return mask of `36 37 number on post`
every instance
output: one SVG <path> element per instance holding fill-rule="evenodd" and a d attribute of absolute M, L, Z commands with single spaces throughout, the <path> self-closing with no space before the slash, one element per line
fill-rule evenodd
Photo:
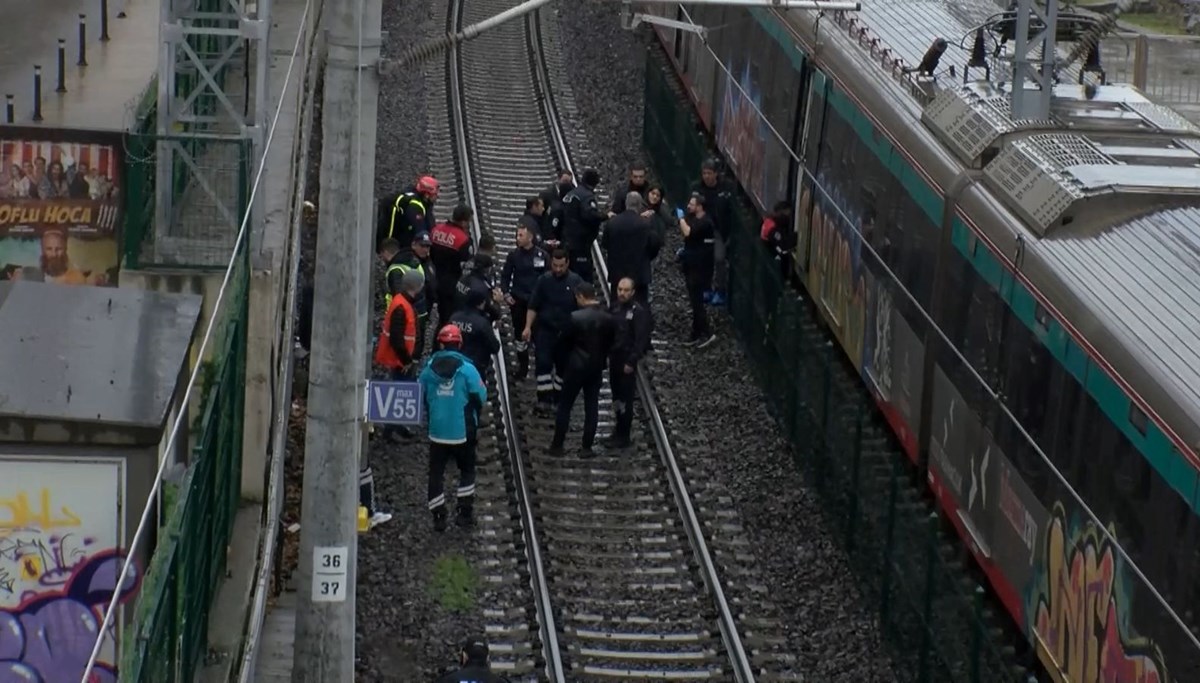
<path fill-rule="evenodd" d="M 345 602 L 347 593 L 348 563 L 348 548 L 344 546 L 315 546 L 313 552 L 313 568 L 311 594 L 311 602 Z"/>

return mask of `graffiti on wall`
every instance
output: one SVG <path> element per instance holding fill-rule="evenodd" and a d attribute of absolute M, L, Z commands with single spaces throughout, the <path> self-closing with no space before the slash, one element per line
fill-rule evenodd
<path fill-rule="evenodd" d="M 727 74 L 722 103 L 717 118 L 717 142 L 735 168 L 737 176 L 744 189 L 756 197 L 765 206 L 769 206 L 766 194 L 767 182 L 766 155 L 766 126 L 759 113 L 762 105 L 760 88 L 752 81 L 750 66 L 748 62 L 741 71 L 741 75 L 736 83 Z M 737 68 L 731 68 L 730 72 L 735 73 Z"/>
<path fill-rule="evenodd" d="M 1166 683 L 1170 681 L 1161 653 L 1153 642 L 1136 636 L 1128 621 L 1130 595 L 1121 575 L 1121 564 L 1107 536 L 1099 532 L 1091 520 L 1081 525 L 1068 523 L 1063 505 L 1056 504 L 1045 536 L 1042 575 L 1035 583 L 1031 626 L 1054 661 L 1047 667 L 1057 667 L 1074 683 Z"/>
<path fill-rule="evenodd" d="M 103 615 L 116 592 L 119 604 L 127 602 L 135 593 L 140 580 L 140 569 L 134 564 L 118 587 L 124 555 L 120 547 L 122 520 L 120 501 L 123 497 L 123 466 L 119 461 L 99 462 L 27 460 L 6 458 L 0 461 L 0 468 L 5 474 L 0 485 L 0 683 L 79 683 L 100 631 Z M 117 675 L 115 663 L 120 620 L 114 620 L 105 635 L 100 661 L 89 680 L 93 683 L 116 683 Z"/>

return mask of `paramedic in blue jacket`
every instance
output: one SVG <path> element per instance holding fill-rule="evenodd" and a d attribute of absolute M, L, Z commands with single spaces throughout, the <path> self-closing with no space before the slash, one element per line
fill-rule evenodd
<path fill-rule="evenodd" d="M 439 330 L 437 341 L 442 349 L 432 355 L 419 376 L 427 412 L 430 449 L 428 480 L 428 503 L 435 531 L 445 531 L 447 519 L 444 479 L 447 463 L 453 458 L 460 472 L 459 485 L 457 489 L 457 525 L 465 528 L 474 524 L 473 511 L 476 470 L 476 432 L 482 409 L 487 400 L 486 388 L 477 369 L 461 352 L 462 334 L 457 326 L 449 324 Z"/>

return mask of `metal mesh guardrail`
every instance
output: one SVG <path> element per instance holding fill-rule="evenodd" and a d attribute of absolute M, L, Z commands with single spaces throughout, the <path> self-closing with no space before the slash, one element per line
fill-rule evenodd
<path fill-rule="evenodd" d="M 844 370 L 840 350 L 831 344 L 805 304 L 783 281 L 777 265 L 756 243 L 748 214 L 739 214 L 730 255 L 730 312 L 757 381 L 771 399 L 772 415 L 792 444 L 795 459 L 824 501 L 829 520 L 836 524 L 866 600 L 877 609 L 883 632 L 892 646 L 898 669 L 913 681 L 1023 681 L 1020 669 L 1011 663 L 1013 651 L 996 643 L 994 616 L 984 602 L 984 589 L 970 579 L 963 558 L 956 554 L 939 521 L 920 498 L 902 454 L 856 377 Z M 647 70 L 644 144 L 655 171 L 671 198 L 686 197 L 692 177 L 709 151 L 692 113 L 669 86 L 666 76 L 652 63 Z"/>
<path fill-rule="evenodd" d="M 214 330 L 214 351 L 202 374 L 202 390 L 197 395 L 202 407 L 191 427 L 194 444 L 185 477 L 179 485 L 164 484 L 163 502 L 157 544 L 133 610 L 133 618 L 122 640 L 120 679 L 132 683 L 191 683 L 205 660 L 209 611 L 225 569 L 227 549 L 240 494 L 249 276 L 249 266 L 244 241 L 227 293 L 229 304 L 223 308 Z"/>

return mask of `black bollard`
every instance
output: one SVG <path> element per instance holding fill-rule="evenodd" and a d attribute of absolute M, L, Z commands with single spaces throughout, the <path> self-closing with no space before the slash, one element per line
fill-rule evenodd
<path fill-rule="evenodd" d="M 41 65 L 34 65 L 34 100 L 33 121 L 38 122 L 43 120 L 41 109 L 42 87 L 42 80 Z"/>
<path fill-rule="evenodd" d="M 100 40 L 106 42 L 110 40 L 108 29 L 108 21 L 109 15 L 108 0 L 101 0 L 100 6 L 101 18 L 101 31 Z"/>
<path fill-rule="evenodd" d="M 66 56 L 65 39 L 60 38 L 58 41 L 57 79 L 57 85 L 56 92 L 63 93 L 67 92 L 65 85 L 65 64 Z"/>
<path fill-rule="evenodd" d="M 6 121 L 9 125 L 15 123 L 15 112 L 14 95 L 10 93 L 5 95 L 6 105 Z"/>
<path fill-rule="evenodd" d="M 78 14 L 79 19 L 78 36 L 78 43 L 79 55 L 77 63 L 78 66 L 87 66 L 86 53 L 86 14 Z"/>

